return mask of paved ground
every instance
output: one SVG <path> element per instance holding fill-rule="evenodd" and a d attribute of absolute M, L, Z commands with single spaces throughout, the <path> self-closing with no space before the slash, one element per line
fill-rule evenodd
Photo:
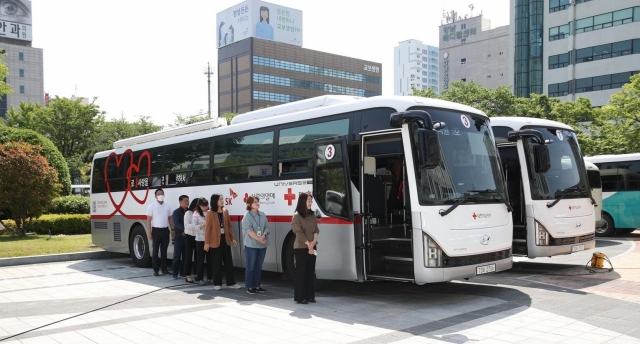
<path fill-rule="evenodd" d="M 638 271 L 640 231 L 629 236 L 598 240 L 598 249 L 611 257 L 615 271 L 590 273 L 584 267 L 592 251 L 548 259 L 517 259 L 513 270 L 462 281 L 421 286 L 404 283 L 383 282 L 362 284 L 347 282 L 334 282 L 328 289 L 317 294 L 318 304 L 298 305 L 292 301 L 293 287 L 278 274 L 266 274 L 263 283 L 269 293 L 249 296 L 244 290 L 213 290 L 211 286 L 198 287 L 180 280 L 172 281 L 169 276 L 153 277 L 152 270 L 135 268 L 129 259 L 81 261 L 0 268 L 0 343 L 127 343 L 150 342 L 154 344 L 183 342 L 250 343 L 351 343 L 428 343 L 432 342 L 463 343 L 640 343 L 640 300 L 637 296 L 640 280 Z M 236 276 L 240 281 L 243 270 L 236 270 Z"/>

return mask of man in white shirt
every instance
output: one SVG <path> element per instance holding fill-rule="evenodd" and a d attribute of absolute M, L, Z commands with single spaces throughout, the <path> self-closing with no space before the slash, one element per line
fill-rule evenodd
<path fill-rule="evenodd" d="M 164 202 L 164 191 L 160 188 L 155 191 L 155 197 L 157 201 L 149 205 L 147 212 L 147 220 L 148 236 L 153 242 L 153 246 L 152 263 L 154 271 L 154 276 L 159 276 L 159 271 L 161 267 L 163 274 L 169 274 L 167 267 L 167 251 L 170 240 L 170 236 L 173 235 L 173 229 L 172 210 L 170 206 Z M 158 250 L 161 249 L 161 265 L 158 256 Z"/>

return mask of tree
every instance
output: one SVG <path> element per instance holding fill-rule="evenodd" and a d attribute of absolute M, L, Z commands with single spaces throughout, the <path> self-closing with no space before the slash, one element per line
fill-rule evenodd
<path fill-rule="evenodd" d="M 62 185 L 61 195 L 69 195 L 71 192 L 71 183 L 69 171 L 66 161 L 60 152 L 52 142 L 42 135 L 31 130 L 14 128 L 6 126 L 0 126 L 0 144 L 4 144 L 12 142 L 24 142 L 31 145 L 42 146 L 42 154 L 47 160 L 50 166 L 51 166 L 57 171 L 58 179 L 57 183 Z M 2 172 L 0 169 L 0 178 Z"/>
<path fill-rule="evenodd" d="M 233 119 L 233 118 L 237 116 L 239 114 L 233 113 L 225 113 L 220 116 L 220 117 L 225 118 L 227 120 L 227 124 L 229 125 Z"/>
<path fill-rule="evenodd" d="M 44 133 L 44 122 L 43 120 L 46 115 L 45 110 L 40 104 L 34 103 L 27 103 L 21 102 L 17 111 L 13 107 L 6 112 L 6 125 L 16 128 L 29 129 L 40 133 Z"/>
<path fill-rule="evenodd" d="M 101 151 L 108 150 L 113 148 L 113 143 L 119 140 L 160 131 L 162 126 L 157 125 L 150 121 L 150 117 L 146 116 L 139 116 L 137 121 L 133 122 L 129 122 L 122 116 L 118 119 L 113 119 L 109 121 L 101 121 L 97 126 L 92 141 L 92 146 L 84 153 L 82 161 L 86 162 L 91 162 L 94 154 Z"/>
<path fill-rule="evenodd" d="M 5 96 L 3 95 L 11 94 L 13 91 L 10 86 L 6 83 L 6 78 L 9 74 L 9 71 L 4 59 L 5 59 L 6 53 L 2 53 L 1 55 L 0 53 L 0 97 Z"/>
<path fill-rule="evenodd" d="M 176 117 L 173 124 L 169 124 L 168 127 L 173 128 L 182 126 L 201 122 L 212 118 L 208 114 L 203 112 L 201 109 L 198 114 L 192 115 L 187 115 L 185 116 L 180 114 L 174 113 Z"/>
<path fill-rule="evenodd" d="M 15 221 L 17 229 L 21 235 L 25 235 L 25 225 L 30 224 L 33 219 L 39 217 L 48 207 L 52 199 L 57 196 L 61 186 L 58 182 L 58 176 L 56 170 L 50 166 L 46 158 L 40 154 L 44 149 L 39 146 L 34 146 L 19 142 L 12 142 L 0 145 L 0 170 L 2 174 L 0 178 L 0 209 L 4 209 L 8 216 Z"/>

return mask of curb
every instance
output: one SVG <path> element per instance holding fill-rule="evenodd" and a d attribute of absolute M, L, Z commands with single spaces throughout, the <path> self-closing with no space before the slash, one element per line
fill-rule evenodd
<path fill-rule="evenodd" d="M 93 252 L 80 252 L 57 254 L 32 256 L 9 258 L 0 258 L 0 267 L 7 267 L 21 265 L 37 264 L 72 261 L 76 260 L 99 259 L 121 258 L 129 256 L 127 254 L 103 251 L 95 251 Z"/>

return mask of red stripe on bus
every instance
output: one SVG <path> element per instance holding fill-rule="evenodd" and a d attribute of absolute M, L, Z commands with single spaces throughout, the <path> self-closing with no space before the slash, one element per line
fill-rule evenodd
<path fill-rule="evenodd" d="M 127 219 L 134 220 L 146 220 L 148 216 L 144 215 L 120 215 Z M 94 220 L 108 220 L 114 217 L 114 215 L 91 215 L 91 219 Z"/>
<path fill-rule="evenodd" d="M 318 221 L 319 224 L 327 224 L 348 225 L 352 225 L 353 222 L 345 220 L 327 217 L 319 220 Z M 274 223 L 278 222 L 283 223 L 291 223 L 292 219 L 292 216 L 267 216 L 268 221 Z M 134 220 L 146 220 L 148 216 L 144 215 L 120 215 L 127 219 Z M 91 215 L 91 220 L 107 220 L 113 218 L 114 215 Z M 242 220 L 243 216 L 231 215 L 229 220 L 239 222 Z"/>

